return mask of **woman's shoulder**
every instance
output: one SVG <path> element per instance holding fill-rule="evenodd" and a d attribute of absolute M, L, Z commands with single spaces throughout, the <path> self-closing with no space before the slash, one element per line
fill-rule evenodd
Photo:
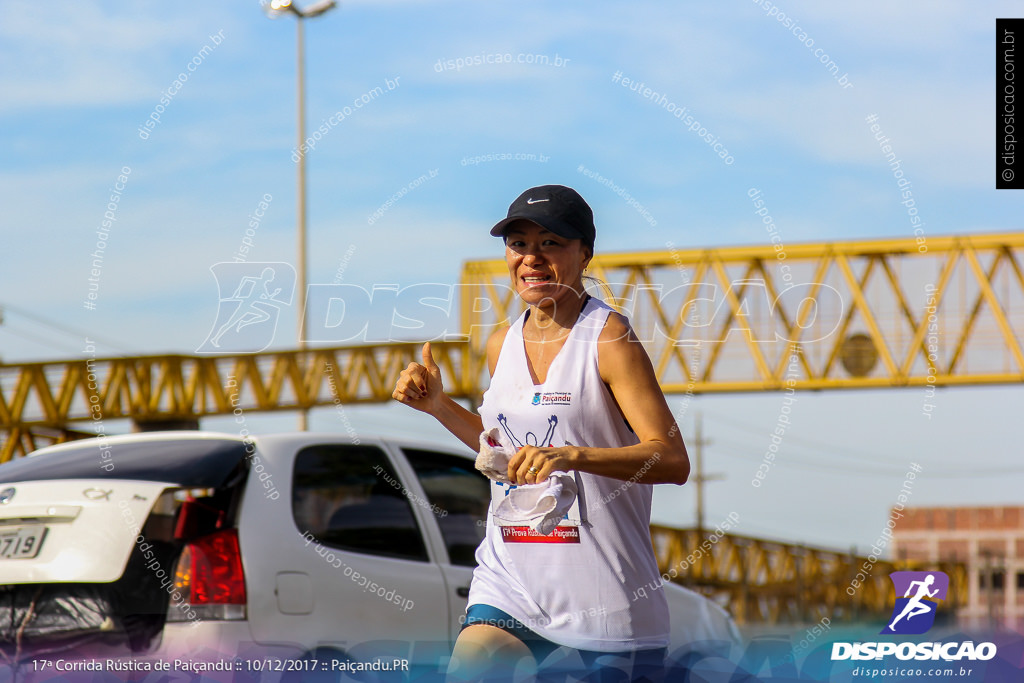
<path fill-rule="evenodd" d="M 595 331 L 603 330 L 607 323 L 616 317 L 628 325 L 628 318 L 616 312 L 616 309 L 602 299 L 596 297 L 588 294 L 583 304 L 580 320 L 585 327 Z"/>
<path fill-rule="evenodd" d="M 608 304 L 602 300 L 598 299 L 592 299 L 594 306 L 593 310 L 595 314 L 601 315 L 602 309 L 607 309 L 607 313 L 600 333 L 598 339 L 599 342 L 607 342 L 628 341 L 632 329 L 629 320 L 626 316 L 618 312 Z"/>
<path fill-rule="evenodd" d="M 499 351 L 511 327 L 510 325 L 502 325 L 493 330 L 487 341 L 486 348 L 489 355 L 493 349 L 494 353 Z"/>
<path fill-rule="evenodd" d="M 498 358 L 505 339 L 512 326 L 504 325 L 495 329 L 488 338 L 486 345 L 486 354 L 488 362 L 489 371 L 492 376 L 496 367 Z"/>
<path fill-rule="evenodd" d="M 646 354 L 641 345 L 626 316 L 613 310 L 608 313 L 603 329 L 598 337 L 598 368 L 603 380 L 608 382 L 615 376 L 624 372 L 628 374 L 635 371 L 635 363 L 639 360 L 637 354 Z"/>

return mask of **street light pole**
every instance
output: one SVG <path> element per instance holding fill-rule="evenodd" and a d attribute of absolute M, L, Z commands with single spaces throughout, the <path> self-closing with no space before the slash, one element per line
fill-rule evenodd
<path fill-rule="evenodd" d="M 299 159 L 297 165 L 297 273 L 298 277 L 297 318 L 298 349 L 302 358 L 306 349 L 306 321 L 307 257 L 306 214 L 306 157 L 302 150 L 305 137 L 305 86 L 304 49 L 304 16 L 296 12 L 297 40 L 297 149 L 299 151 Z M 308 431 L 308 409 L 302 407 L 299 417 L 299 431 Z"/>
<path fill-rule="evenodd" d="M 297 30 L 296 51 L 297 73 L 297 149 L 299 157 L 297 164 L 296 230 L 297 234 L 297 311 L 297 325 L 298 347 L 301 357 L 306 349 L 306 294 L 308 279 L 307 273 L 306 166 L 306 155 L 302 149 L 305 139 L 305 99 L 304 20 L 308 18 L 318 16 L 335 7 L 335 0 L 321 0 L 303 10 L 299 9 L 289 0 L 272 0 L 262 6 L 270 18 L 276 18 L 287 12 L 295 15 Z M 308 428 L 308 409 L 302 407 L 299 418 L 299 429 L 305 432 Z"/>

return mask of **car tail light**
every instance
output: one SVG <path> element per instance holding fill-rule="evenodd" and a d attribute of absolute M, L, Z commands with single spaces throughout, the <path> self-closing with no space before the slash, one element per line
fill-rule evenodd
<path fill-rule="evenodd" d="M 227 529 L 194 540 L 185 546 L 175 569 L 174 590 L 182 599 L 178 603 L 173 595 L 168 610 L 168 621 L 246 619 L 246 593 L 244 573 L 242 565 L 237 530 Z"/>

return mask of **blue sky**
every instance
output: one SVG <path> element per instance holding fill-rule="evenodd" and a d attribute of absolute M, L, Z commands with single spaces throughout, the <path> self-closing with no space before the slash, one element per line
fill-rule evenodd
<path fill-rule="evenodd" d="M 346 283 L 456 282 L 463 260 L 501 256 L 500 244 L 486 232 L 523 188 L 551 182 L 575 186 L 597 214 L 599 252 L 762 243 L 767 239 L 745 193 L 761 188 L 785 243 L 911 235 L 890 171 L 864 119 L 873 113 L 901 159 L 930 236 L 1020 230 L 1021 193 L 994 190 L 994 19 L 1020 7 L 1010 2 L 780 3 L 776 8 L 804 30 L 798 36 L 759 2 L 447 2 L 358 0 L 306 23 L 308 133 L 380 84 L 386 91 L 332 126 L 308 155 L 310 282 L 331 283 L 346 254 Z M 260 200 L 272 196 L 254 237 L 250 260 L 294 261 L 295 27 L 291 17 L 269 20 L 256 3 L 56 2 L 6 3 L 0 29 L 0 192 L 4 245 L 0 255 L 0 355 L 7 362 L 82 356 L 81 336 L 30 319 L 22 310 L 107 341 L 99 354 L 190 352 L 202 344 L 217 312 L 217 292 L 210 265 L 231 259 Z M 1020 448 L 1008 436 L 1024 395 L 1019 387 L 941 390 L 936 420 L 922 420 L 920 391 L 823 393 L 799 397 L 783 453 L 761 490 L 749 487 L 779 413 L 781 394 L 698 397 L 687 406 L 684 433 L 691 436 L 695 411 L 705 415 L 708 470 L 728 477 L 708 485 L 708 522 L 739 512 L 741 532 L 844 548 L 874 541 L 912 460 L 925 466 L 910 502 L 918 505 L 1020 503 Z M 429 419 L 396 405 L 348 409 L 356 430 L 445 436 Z M 667 110 L 612 80 L 615 73 L 644 83 L 699 120 L 735 158 L 729 166 Z M 112 187 L 125 166 L 130 169 L 107 241 L 95 310 L 84 310 L 91 257 Z M 683 526 L 693 523 L 693 487 L 656 491 L 655 521 Z M 208 44 L 211 48 L 173 96 L 146 140 L 137 133 L 187 64 Z M 615 181 L 646 207 L 656 226 L 606 187 L 576 171 L 581 165 Z M 807 39 L 831 57 L 852 87 L 842 87 L 806 46 Z M 449 60 L 509 54 L 514 62 L 443 68 Z M 249 423 L 264 431 L 290 429 L 292 417 L 252 416 Z M 437 175 L 409 191 L 371 223 L 368 219 L 393 195 L 433 170 Z M 314 411 L 314 428 L 342 431 L 334 410 Z M 274 347 L 289 348 L 295 319 L 282 319 Z M 464 163 L 472 157 L 531 153 L 536 159 Z M 230 423 L 209 419 L 204 427 L 231 429 Z"/>

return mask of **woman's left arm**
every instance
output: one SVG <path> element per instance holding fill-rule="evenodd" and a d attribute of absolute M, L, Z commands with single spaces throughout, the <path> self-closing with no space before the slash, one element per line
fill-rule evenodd
<path fill-rule="evenodd" d="M 632 480 L 648 484 L 669 483 L 684 484 L 689 476 L 690 466 L 684 442 L 659 385 L 650 359 L 625 319 L 617 313 L 610 313 L 606 325 L 599 338 L 598 361 L 600 374 L 641 443 L 632 446 L 615 448 L 594 448 L 582 446 L 568 446 L 553 448 L 524 447 L 509 462 L 509 477 L 515 484 L 530 484 L 542 481 L 553 471 L 578 470 L 623 480 Z M 531 466 L 539 469 L 536 477 L 528 471 Z"/>

